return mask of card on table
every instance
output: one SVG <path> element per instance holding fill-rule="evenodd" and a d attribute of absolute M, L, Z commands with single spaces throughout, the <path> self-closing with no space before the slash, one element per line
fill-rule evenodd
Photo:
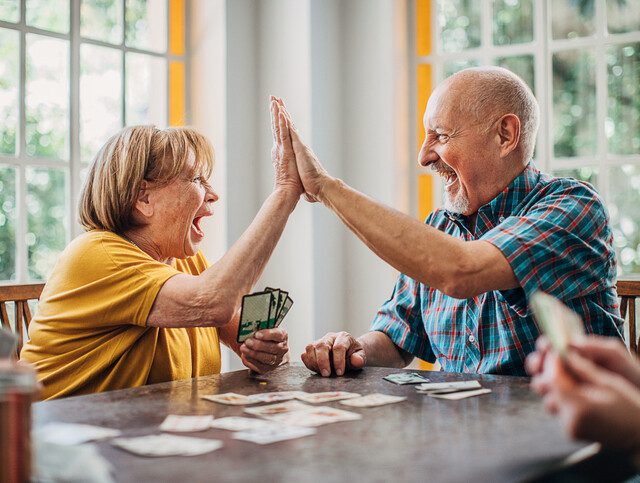
<path fill-rule="evenodd" d="M 384 377 L 384 379 L 390 382 L 401 385 L 410 384 L 417 384 L 422 383 L 429 382 L 429 379 L 417 373 L 402 372 L 404 373 L 391 374 Z"/>
<path fill-rule="evenodd" d="M 229 405 L 247 405 L 255 403 L 250 400 L 248 396 L 240 394 L 232 393 L 223 393 L 225 394 L 204 395 L 200 398 L 214 402 Z"/>
<path fill-rule="evenodd" d="M 430 397 L 451 400 L 458 400 L 463 399 L 493 392 L 489 389 L 484 388 L 484 389 L 471 390 L 465 391 L 460 391 L 453 393 L 442 394 L 434 393 L 427 393 Z"/>
<path fill-rule="evenodd" d="M 341 404 L 353 407 L 371 407 L 400 402 L 406 400 L 407 398 L 403 396 L 397 396 L 378 393 L 373 393 L 361 397 L 340 401 Z"/>
<path fill-rule="evenodd" d="M 273 292 L 267 291 L 263 292 L 255 293 L 243 296 L 241 312 L 238 329 L 237 341 L 241 343 L 252 337 L 257 331 L 269 328 L 275 325 L 275 315 L 277 300 Z"/>
<path fill-rule="evenodd" d="M 530 299 L 530 305 L 534 318 L 541 326 L 542 331 L 547 335 L 553 348 L 562 356 L 566 355 L 567 349 L 570 342 L 584 336 L 584 324 L 579 316 L 556 298 L 541 291 L 535 291 Z"/>
<path fill-rule="evenodd" d="M 419 385 L 415 387 L 418 392 L 450 391 L 448 390 L 461 391 L 466 390 L 477 389 L 482 387 L 480 383 L 476 380 L 470 380 L 466 381 L 455 381 L 451 382 L 431 383 L 424 383 Z"/>
<path fill-rule="evenodd" d="M 139 437 L 125 438 L 118 438 L 111 441 L 112 445 L 137 455 L 154 457 L 175 456 L 193 456 L 205 454 L 217 450 L 223 446 L 223 442 L 219 440 L 206 439 L 172 435 L 164 433 L 159 435 L 151 435 Z"/>
<path fill-rule="evenodd" d="M 209 429 L 214 419 L 214 417 L 210 415 L 200 416 L 168 415 L 160 426 L 160 430 L 171 432 L 188 432 L 203 431 Z"/>
<path fill-rule="evenodd" d="M 244 431 L 273 428 L 278 428 L 281 426 L 274 422 L 260 419 L 234 416 L 227 417 L 216 419 L 211 423 L 211 428 L 235 431 Z"/>
<path fill-rule="evenodd" d="M 323 403 L 327 402 L 340 400 L 360 397 L 360 394 L 342 391 L 329 391 L 331 392 L 309 393 L 301 393 L 296 396 L 296 399 L 308 403 Z"/>
<path fill-rule="evenodd" d="M 292 400 L 281 403 L 244 409 L 246 413 L 262 417 L 289 413 L 295 411 L 306 409 L 311 409 L 314 407 L 297 401 Z"/>
<path fill-rule="evenodd" d="M 247 441 L 263 445 L 286 440 L 294 439 L 314 434 L 317 432 L 314 428 L 305 427 L 285 426 L 283 427 L 275 427 L 264 429 L 257 429 L 249 431 L 243 431 L 235 433 L 232 438 Z"/>
<path fill-rule="evenodd" d="M 120 430 L 84 424 L 66 423 L 53 422 L 49 423 L 35 431 L 36 437 L 41 441 L 49 443 L 68 446 L 81 444 L 92 441 L 98 441 L 119 436 L 123 433 Z"/>
<path fill-rule="evenodd" d="M 362 419 L 361 414 L 325 406 L 315 407 L 309 406 L 310 409 L 305 409 L 293 411 L 285 413 L 261 416 L 266 419 L 287 425 L 294 426 L 314 427 L 337 422 L 357 420 Z"/>
<path fill-rule="evenodd" d="M 278 391 L 274 392 L 260 393 L 247 396 L 251 403 L 272 403 L 291 400 L 296 398 L 300 399 L 302 395 L 308 394 L 300 391 L 299 391 Z"/>

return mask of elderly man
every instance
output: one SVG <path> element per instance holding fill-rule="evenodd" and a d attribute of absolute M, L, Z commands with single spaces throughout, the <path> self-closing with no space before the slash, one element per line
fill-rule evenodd
<path fill-rule="evenodd" d="M 600 196 L 589 186 L 571 179 L 557 178 L 541 173 L 531 160 L 539 124 L 539 108 L 532 92 L 520 78 L 503 68 L 469 68 L 447 79 L 431 95 L 424 115 L 425 141 L 418 156 L 420 165 L 434 169 L 445 181 L 444 208 L 431 213 L 424 224 L 369 198 L 328 174 L 302 141 L 289 118 L 292 143 L 306 196 L 329 207 L 373 252 L 401 272 L 390 299 L 384 303 L 373 320 L 370 331 L 356 339 L 346 332 L 330 333 L 308 345 L 301 359 L 309 368 L 326 376 L 367 365 L 404 367 L 416 356 L 431 363 L 437 360 L 445 371 L 525 375 L 524 359 L 533 349 L 540 331 L 527 308 L 530 295 L 539 288 L 565 302 L 584 319 L 586 332 L 619 337 L 622 323 L 617 306 L 615 286 L 616 266 L 608 215 Z"/>

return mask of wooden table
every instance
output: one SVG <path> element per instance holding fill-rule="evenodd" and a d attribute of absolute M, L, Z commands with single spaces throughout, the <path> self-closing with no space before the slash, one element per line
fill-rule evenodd
<path fill-rule="evenodd" d="M 116 480 L 140 483 L 146 481 L 364 481 L 520 481 L 533 479 L 585 445 L 568 441 L 562 433 L 557 421 L 545 413 L 538 397 L 529 390 L 527 378 L 496 376 L 475 376 L 437 372 L 424 372 L 433 382 L 469 379 L 477 379 L 493 393 L 458 401 L 440 400 L 417 394 L 412 385 L 397 386 L 381 378 L 398 370 L 383 368 L 368 368 L 359 373 L 339 378 L 320 378 L 303 367 L 284 365 L 269 375 L 254 377 L 245 370 L 213 376 L 38 403 L 34 405 L 34 422 L 35 426 L 54 421 L 85 423 L 120 429 L 128 436 L 158 433 L 158 426 L 168 414 L 213 414 L 218 417 L 242 414 L 243 407 L 224 406 L 201 399 L 201 395 L 230 392 L 247 394 L 281 390 L 302 390 L 310 392 L 345 390 L 364 394 L 378 392 L 408 396 L 405 402 L 374 408 L 348 408 L 333 402 L 328 405 L 361 412 L 363 420 L 321 426 L 314 436 L 263 446 L 231 439 L 231 432 L 214 429 L 190 435 L 224 440 L 225 447 L 215 452 L 197 457 L 146 458 L 135 456 L 115 448 L 104 442 L 98 444 L 100 452 L 116 467 Z"/>

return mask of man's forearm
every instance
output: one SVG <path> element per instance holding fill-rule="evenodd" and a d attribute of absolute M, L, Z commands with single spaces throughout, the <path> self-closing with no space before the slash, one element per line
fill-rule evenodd
<path fill-rule="evenodd" d="M 363 345 L 367 366 L 388 367 L 393 367 L 402 368 L 408 365 L 414 357 L 396 346 L 387 335 L 379 331 L 371 331 L 359 337 L 358 341 Z"/>

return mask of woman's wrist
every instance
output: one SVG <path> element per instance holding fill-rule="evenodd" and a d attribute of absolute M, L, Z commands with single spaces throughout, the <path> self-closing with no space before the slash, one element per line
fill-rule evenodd
<path fill-rule="evenodd" d="M 292 210 L 294 209 L 298 202 L 300 198 L 300 193 L 298 188 L 293 186 L 275 186 L 271 196 L 283 203 Z"/>

